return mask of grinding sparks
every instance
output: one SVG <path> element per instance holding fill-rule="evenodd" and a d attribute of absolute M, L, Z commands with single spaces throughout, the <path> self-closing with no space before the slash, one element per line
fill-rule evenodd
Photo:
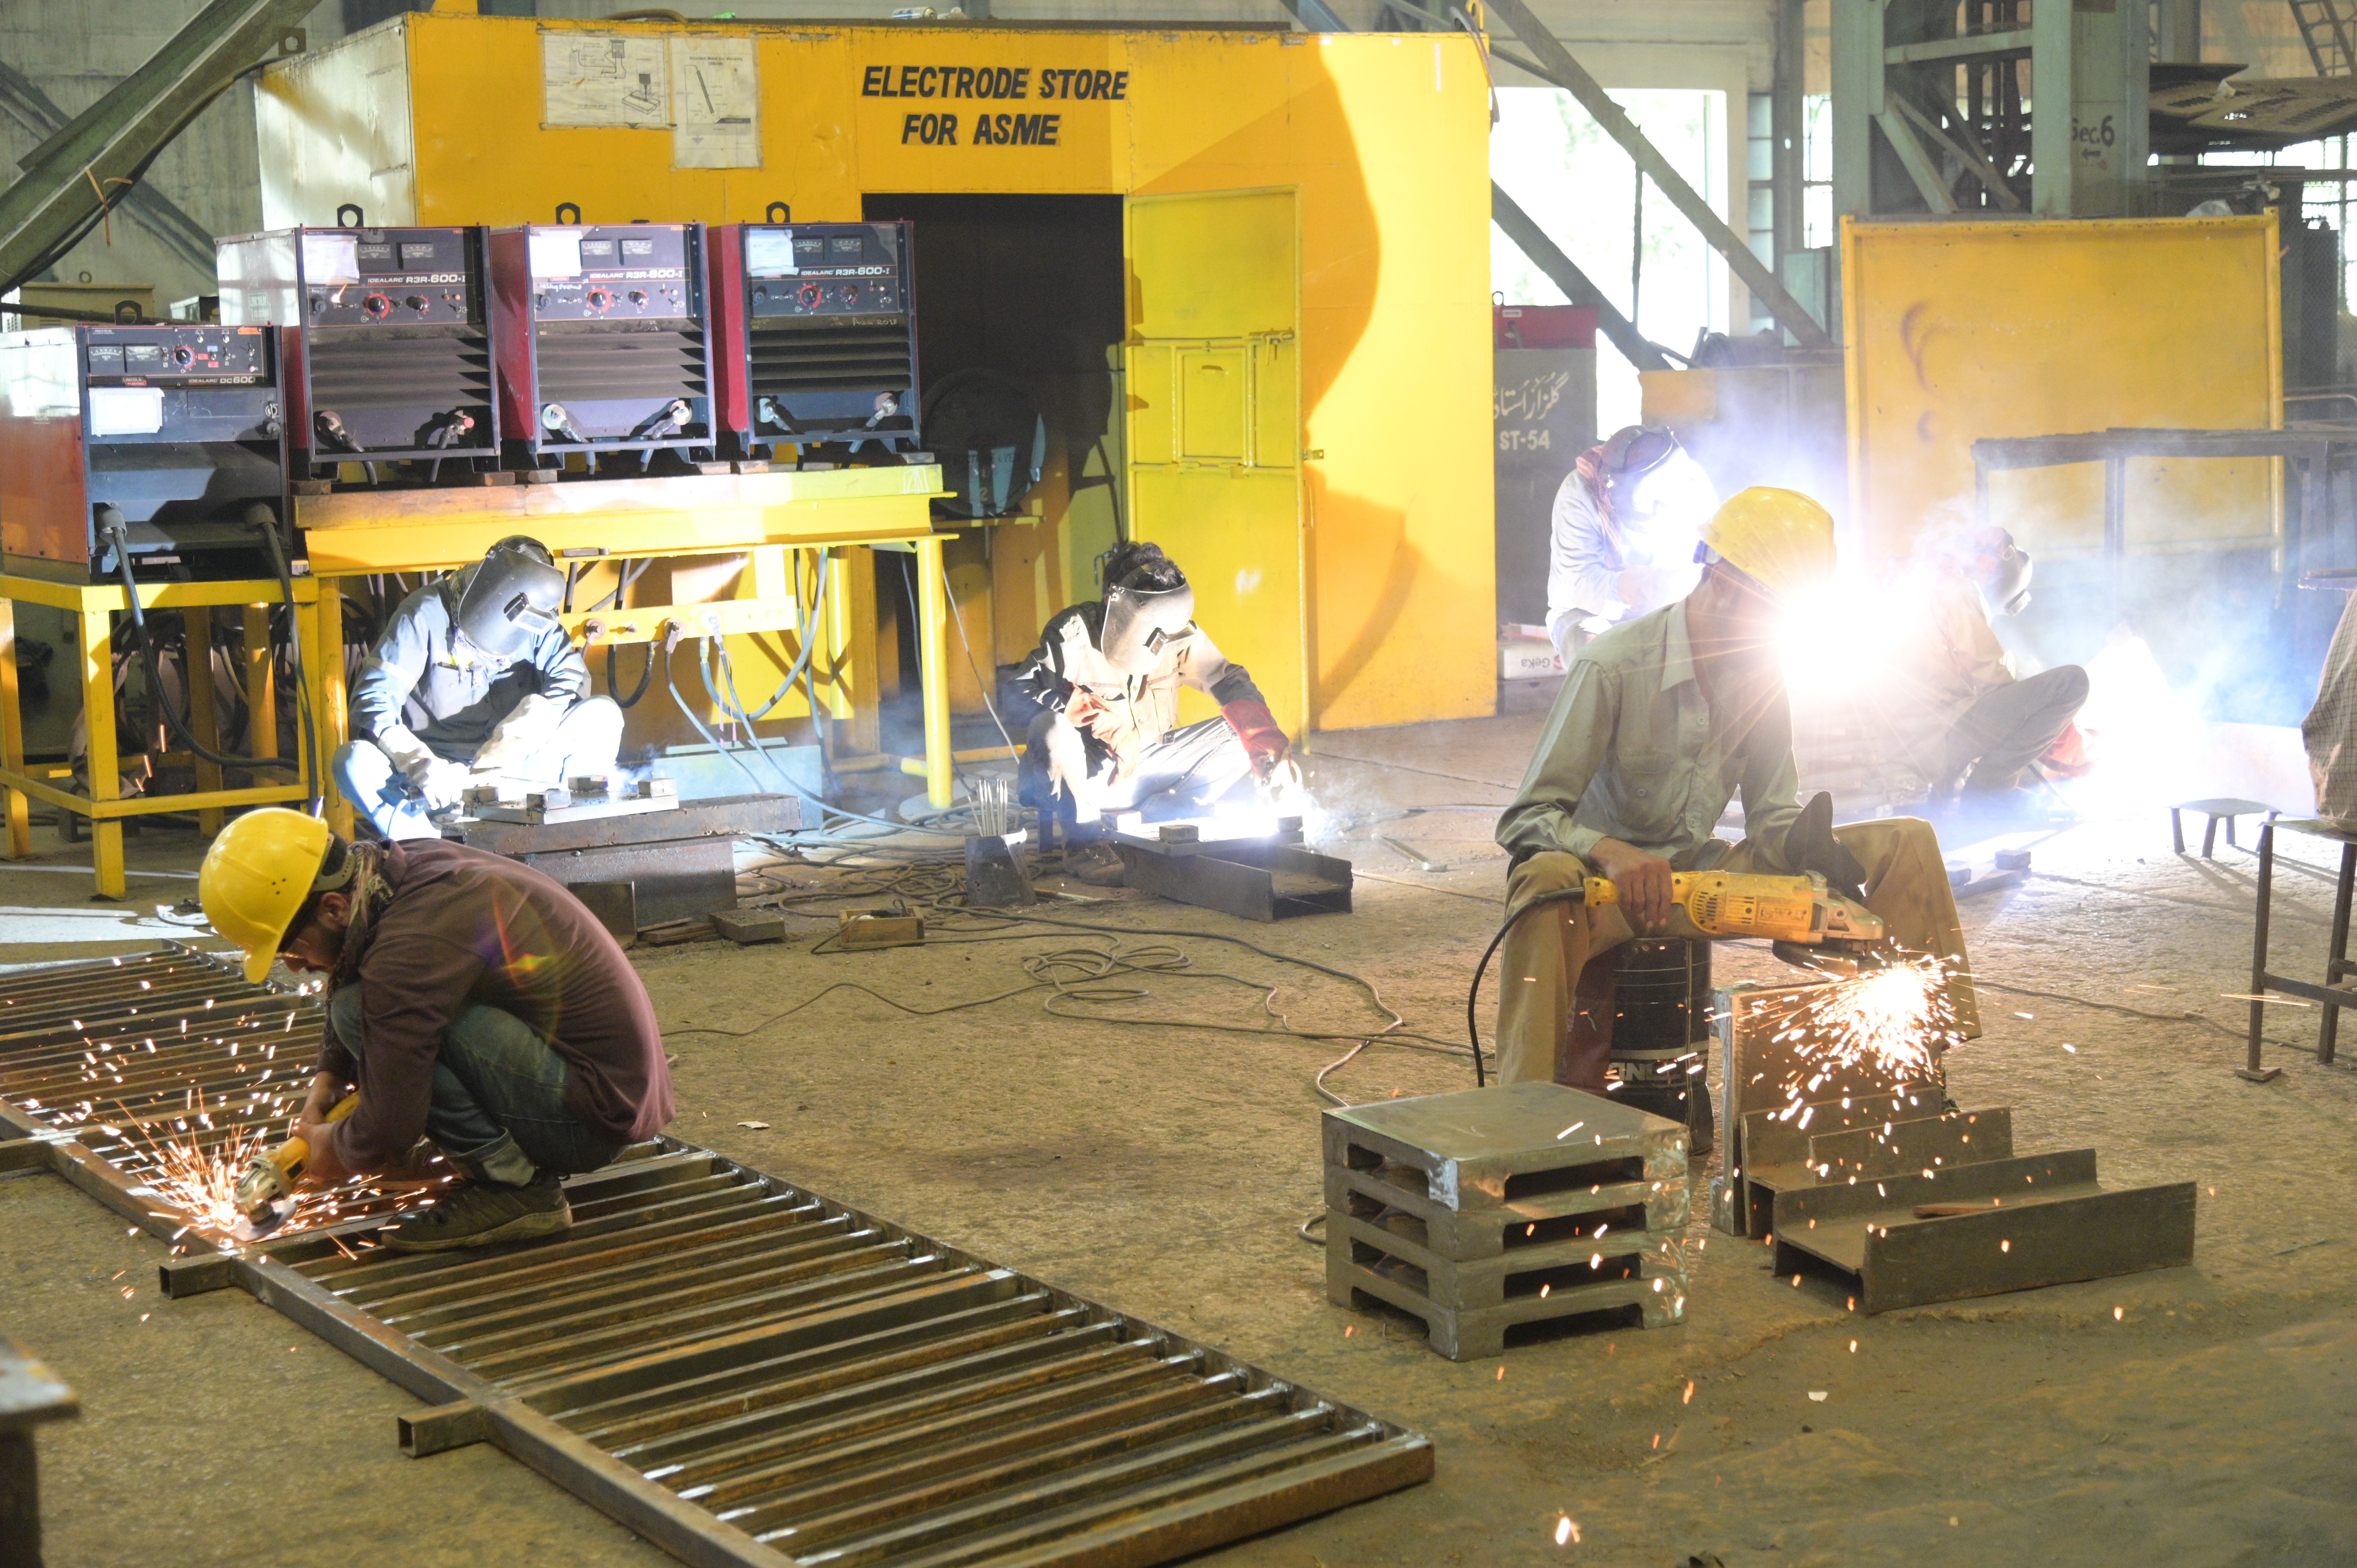
<path fill-rule="evenodd" d="M 1940 961 L 1927 955 L 1817 988 L 1791 1015 L 1778 1040 L 1807 1037 L 1816 1044 L 1816 1066 L 1826 1070 L 1868 1062 L 1903 1076 L 1931 1078 L 1937 1070 L 1936 1048 L 1959 1037 Z"/>

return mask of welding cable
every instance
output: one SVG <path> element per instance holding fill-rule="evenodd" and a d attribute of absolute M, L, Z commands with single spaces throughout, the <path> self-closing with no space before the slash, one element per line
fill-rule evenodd
<path fill-rule="evenodd" d="M 607 677 L 609 695 L 622 709 L 631 708 L 644 697 L 651 684 L 656 663 L 653 642 L 650 641 L 642 645 L 645 658 L 641 674 L 636 687 L 627 698 L 619 696 L 617 644 L 609 640 L 606 646 Z"/>
<path fill-rule="evenodd" d="M 970 668 L 977 682 L 985 709 L 1010 752 L 1019 752 L 999 715 L 992 698 L 990 682 L 984 679 L 947 575 L 945 558 L 940 566 L 944 598 L 957 625 L 961 644 Z"/>
<path fill-rule="evenodd" d="M 808 626 L 804 627 L 798 601 L 795 629 L 801 650 L 778 687 L 758 709 L 748 709 L 737 693 L 731 673 L 728 680 L 730 702 L 724 702 L 713 686 L 710 670 L 705 670 L 705 682 L 716 705 L 732 718 L 748 725 L 766 717 L 787 696 L 810 663 L 820 618 L 814 607 Z M 822 551 L 813 603 L 823 602 L 831 573 L 831 556 Z M 811 698 L 813 725 L 818 715 L 814 693 Z M 720 656 L 726 669 L 727 655 L 724 644 Z"/>
<path fill-rule="evenodd" d="M 1477 1087 L 1487 1087 L 1478 1028 L 1477 1003 L 1480 983 L 1489 962 L 1512 929 L 1523 917 L 1544 906 L 1563 903 L 1585 903 L 1585 886 L 1555 890 L 1540 895 L 1509 913 L 1484 950 L 1473 974 L 1467 999 L 1467 1026 L 1476 1069 Z"/>
<path fill-rule="evenodd" d="M 681 628 L 676 621 L 668 622 L 662 642 L 662 660 L 665 683 L 676 707 L 699 735 L 743 774 L 757 794 L 774 794 L 751 770 L 734 749 L 724 745 L 694 712 L 678 690 L 672 670 L 673 653 Z"/>
<path fill-rule="evenodd" d="M 143 604 L 131 564 L 126 529 L 119 511 L 108 506 L 101 510 L 100 533 L 113 544 L 140 656 L 154 705 L 175 738 L 199 758 L 215 766 L 250 769 L 285 766 L 281 759 L 242 757 L 216 751 L 197 739 L 184 715 L 174 710 L 166 693 L 152 634 L 145 618 Z M 274 520 L 259 526 L 276 566 L 289 616 L 289 640 L 307 754 L 310 760 L 310 805 L 315 816 L 321 802 L 316 736 L 307 687 L 304 679 L 291 572 Z M 212 673 L 209 668 L 200 676 L 210 682 Z"/>

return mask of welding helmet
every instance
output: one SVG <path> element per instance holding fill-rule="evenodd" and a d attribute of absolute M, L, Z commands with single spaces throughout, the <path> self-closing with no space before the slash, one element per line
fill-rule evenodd
<path fill-rule="evenodd" d="M 1787 603 L 1832 580 L 1836 560 L 1835 520 L 1819 502 L 1793 489 L 1754 486 L 1738 492 L 1718 508 L 1703 532 L 1698 558 L 1707 563 L 1724 562 L 1755 583 L 1770 598 Z"/>
<path fill-rule="evenodd" d="M 1191 625 L 1194 604 L 1193 591 L 1181 574 L 1176 586 L 1115 584 L 1105 592 L 1100 650 L 1111 666 L 1126 674 L 1141 674 L 1154 668 L 1166 643 L 1184 634 Z"/>
<path fill-rule="evenodd" d="M 290 923 L 316 887 L 332 835 L 325 822 L 296 811 L 274 807 L 253 811 L 235 818 L 215 837 L 201 864 L 198 899 L 212 929 L 243 951 L 245 978 L 258 984 L 266 977 L 287 936 Z"/>
<path fill-rule="evenodd" d="M 559 623 L 556 618 L 566 585 L 564 573 L 555 568 L 545 544 L 520 534 L 495 543 L 483 560 L 459 573 L 452 587 L 457 598 L 453 619 L 458 632 L 473 646 L 492 656 L 511 656 L 522 652 L 533 641 Z"/>
<path fill-rule="evenodd" d="M 1607 508 L 1617 516 L 1627 517 L 1650 510 L 1647 480 L 1671 464 L 1673 458 L 1684 454 L 1675 435 L 1667 430 L 1634 425 L 1621 428 L 1597 448 L 1596 479 Z"/>
<path fill-rule="evenodd" d="M 1994 528 L 1978 543 L 1976 564 L 1979 584 L 1985 601 L 1996 615 L 2012 616 L 2020 614 L 2030 601 L 2029 585 L 2032 568 L 2031 557 L 2017 544 L 2008 531 Z"/>

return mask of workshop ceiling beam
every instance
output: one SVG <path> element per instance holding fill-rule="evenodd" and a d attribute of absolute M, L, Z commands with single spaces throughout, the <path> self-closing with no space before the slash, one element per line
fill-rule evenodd
<path fill-rule="evenodd" d="M 304 46 L 299 25 L 317 0 L 213 0 L 139 69 L 45 142 L 21 177 L 0 196 L 0 291 L 12 289 L 52 262 L 136 185 L 151 160 L 242 74 L 274 55 L 296 52 Z"/>
<path fill-rule="evenodd" d="M 1782 328 L 1804 348 L 1832 348 L 1828 332 L 1786 290 L 1770 268 L 1684 179 L 1602 88 L 1537 19 L 1522 0 L 1490 0 L 1490 12 L 1505 20 L 1537 58 L 1536 63 L 1501 54 L 1502 58 L 1570 91 L 1598 124 L 1631 156 L 1643 177 L 1652 180 L 1724 260 Z"/>

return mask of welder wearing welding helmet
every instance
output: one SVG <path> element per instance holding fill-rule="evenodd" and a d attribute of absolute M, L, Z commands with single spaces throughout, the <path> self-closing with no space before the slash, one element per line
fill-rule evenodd
<path fill-rule="evenodd" d="M 1695 545 L 1717 500 L 1708 478 L 1670 431 L 1639 425 L 1625 427 L 1581 456 L 1557 491 L 1552 513 L 1547 626 L 1551 639 L 1565 655 L 1591 634 L 1684 596 L 1695 585 Z"/>
<path fill-rule="evenodd" d="M 337 751 L 331 764 L 340 789 L 379 834 L 388 840 L 439 836 L 434 816 L 457 805 L 470 782 L 502 780 L 545 785 L 613 768 L 623 725 L 619 708 L 608 698 L 590 696 L 588 668 L 559 620 L 566 578 L 540 541 L 518 534 L 497 542 L 481 561 L 428 583 L 406 597 L 387 622 L 351 689 L 351 742 Z"/>
<path fill-rule="evenodd" d="M 1012 692 L 1037 706 L 1018 774 L 1023 803 L 1053 809 L 1074 831 L 1066 869 L 1088 878 L 1114 875 L 1120 864 L 1102 839 L 1104 815 L 1135 810 L 1157 818 L 1185 816 L 1263 783 L 1290 782 L 1289 744 L 1246 670 L 1227 660 L 1194 618 L 1194 595 L 1181 569 L 1151 542 L 1118 546 L 1104 561 L 1102 599 L 1068 607 L 1049 620 L 1038 649 L 1006 673 Z M 1205 693 L 1222 706 L 1222 717 L 1178 726 L 1178 693 L 1187 686 Z"/>
<path fill-rule="evenodd" d="M 1882 918 L 1889 937 L 1907 951 L 1933 953 L 1950 964 L 1949 995 L 1964 1036 L 1980 1033 L 1950 882 L 1931 825 L 1903 818 L 1835 826 L 1830 795 L 1800 803 L 1781 664 L 1790 615 L 1835 575 L 1835 521 L 1821 504 L 1798 491 L 1754 486 L 1731 498 L 1706 521 L 1696 553 L 1701 580 L 1688 596 L 1604 631 L 1577 650 L 1516 799 L 1500 818 L 1496 838 L 1510 854 L 1508 908 L 1517 913 L 1504 944 L 1497 1039 L 1503 1080 L 1553 1080 L 1601 1094 L 1612 1041 L 1614 949 L 1631 937 L 1670 931 L 1672 873 L 1710 870 L 1822 875 Z M 1617 884 L 1620 902 L 1596 908 L 1538 899 L 1578 886 L 1591 874 Z M 1713 831 L 1739 792 L 1745 837 L 1732 843 Z"/>

